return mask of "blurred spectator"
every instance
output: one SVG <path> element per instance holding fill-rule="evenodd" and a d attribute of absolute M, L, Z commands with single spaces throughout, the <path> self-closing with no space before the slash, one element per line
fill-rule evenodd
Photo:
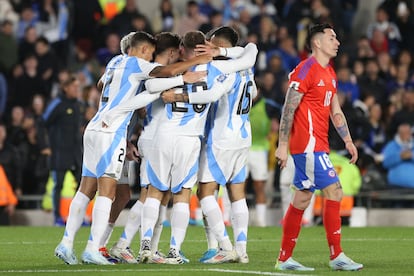
<path fill-rule="evenodd" d="M 18 201 L 10 183 L 9 182 L 6 174 L 3 168 L 0 163 L 0 226 L 10 225 L 10 218 L 14 215 L 15 209 L 16 204 L 17 206 Z M 3 135 L 1 127 L 0 125 L 0 136 Z"/>
<path fill-rule="evenodd" d="M 27 55 L 31 54 L 35 54 L 35 44 L 38 38 L 37 32 L 35 27 L 31 26 L 30 26 L 26 28 L 23 39 L 20 42 L 18 47 L 19 61 L 20 62 L 22 62 Z"/>
<path fill-rule="evenodd" d="M 297 50 L 296 50 L 294 41 L 292 37 L 288 36 L 279 42 L 279 46 L 277 50 L 276 50 L 279 54 L 282 60 L 283 69 L 288 72 L 291 72 L 297 65 L 300 61 Z M 272 51 L 268 54 L 270 55 L 274 52 Z"/>
<path fill-rule="evenodd" d="M 86 1 L 82 0 L 73 0 L 73 31 L 72 31 L 74 42 L 76 43 L 81 40 L 86 42 L 84 43 L 91 45 L 91 48 L 95 48 L 97 42 L 101 41 L 99 35 L 100 22 L 103 16 L 103 12 L 99 3 L 98 0 L 90 0 Z"/>
<path fill-rule="evenodd" d="M 361 96 L 363 97 L 365 93 L 370 92 L 375 92 L 376 101 L 380 103 L 383 107 L 387 102 L 388 94 L 386 88 L 386 84 L 384 80 L 379 77 L 379 67 L 376 59 L 368 59 L 365 65 L 365 73 L 360 79 L 358 83 L 360 90 Z"/>
<path fill-rule="evenodd" d="M 200 13 L 207 17 L 210 17 L 212 13 L 214 13 L 216 10 L 215 6 L 211 3 L 211 0 L 203 0 L 199 1 L 199 5 L 198 3 Z"/>
<path fill-rule="evenodd" d="M 63 225 L 63 220 L 60 216 L 60 195 L 63 185 L 64 177 L 67 171 L 71 171 L 78 183 L 79 183 L 81 171 L 81 160 L 82 156 L 81 141 L 82 140 L 81 131 L 82 116 L 80 110 L 80 105 L 77 99 L 79 94 L 79 82 L 75 77 L 71 77 L 62 84 L 63 94 L 53 100 L 48 106 L 43 115 L 43 119 L 44 125 L 47 129 L 48 137 L 48 141 L 39 141 L 40 149 L 44 150 L 49 147 L 51 150 L 51 158 L 50 162 L 51 174 L 54 182 L 53 197 L 53 209 L 56 225 Z"/>
<path fill-rule="evenodd" d="M 13 32 L 13 25 L 11 21 L 6 20 L 0 23 L 0 42 L 1 40 L 0 47 L 0 72 L 7 74 L 11 73 L 12 68 L 17 64 L 18 60 L 18 47 Z"/>
<path fill-rule="evenodd" d="M 7 178 L 16 194 L 18 197 L 22 194 L 21 190 L 22 184 L 22 165 L 21 156 L 16 148 L 12 144 L 8 142 L 6 125 L 0 121 L 0 164 L 3 168 L 6 174 Z"/>
<path fill-rule="evenodd" d="M 396 187 L 414 188 L 413 176 L 414 166 L 414 143 L 411 130 L 411 124 L 403 123 L 398 126 L 397 133 L 392 141 L 388 142 L 384 148 L 383 153 L 384 158 L 383 165 L 388 171 L 387 176 L 389 185 Z"/>
<path fill-rule="evenodd" d="M 378 48 L 378 42 L 380 38 L 380 34 L 382 34 L 386 37 L 381 48 L 386 44 L 389 49 L 392 56 L 396 55 L 398 51 L 398 45 L 401 40 L 401 35 L 397 25 L 389 20 L 389 15 L 387 11 L 383 6 L 379 6 L 376 11 L 376 17 L 375 22 L 369 23 L 367 30 L 367 37 L 371 40 L 375 41 Z"/>
<path fill-rule="evenodd" d="M 206 34 L 211 30 L 213 30 L 223 25 L 223 16 L 221 12 L 219 11 L 214 11 L 210 14 L 209 19 L 209 21 L 208 22 L 201 25 L 199 29 L 201 31 Z"/>
<path fill-rule="evenodd" d="M 379 68 L 379 74 L 380 78 L 385 80 L 387 81 L 395 75 L 395 66 L 394 66 L 392 58 L 389 53 L 385 52 L 383 52 L 379 54 L 378 53 L 377 60 Z"/>
<path fill-rule="evenodd" d="M 152 18 L 152 25 L 154 32 L 154 33 L 165 32 L 169 32 L 173 30 L 175 26 L 178 15 L 171 1 L 172 0 L 160 0 L 160 4 L 159 9 L 157 9 L 153 17 Z"/>
<path fill-rule="evenodd" d="M 402 65 L 397 65 L 396 70 L 396 75 L 388 81 L 387 85 L 387 89 L 389 94 L 392 94 L 397 91 L 403 89 L 407 89 L 411 87 L 414 87 L 414 83 L 411 79 L 411 77 L 409 74 L 409 70 L 408 66 Z"/>
<path fill-rule="evenodd" d="M 26 29 L 31 26 L 36 28 L 37 20 L 38 20 L 34 11 L 31 5 L 24 5 L 21 10 L 19 20 L 16 31 L 16 39 L 19 41 L 23 39 L 24 35 Z"/>
<path fill-rule="evenodd" d="M 152 29 L 148 20 L 145 15 L 140 12 L 135 0 L 126 0 L 125 6 L 120 13 L 115 16 L 109 23 L 109 31 L 117 34 L 123 36 L 127 34 L 132 31 L 136 31 L 133 25 L 133 20 L 138 19 L 142 20 L 145 24 L 145 29 L 142 30 L 147 32 L 152 33 Z"/>
<path fill-rule="evenodd" d="M 389 52 L 390 50 L 389 42 L 386 36 L 379 28 L 375 28 L 372 32 L 371 38 L 370 41 L 370 45 L 375 54 L 377 54 L 385 52 Z"/>
<path fill-rule="evenodd" d="M 48 93 L 46 93 L 46 86 L 39 73 L 37 68 L 38 66 L 38 61 L 35 55 L 28 55 L 23 62 L 23 69 L 20 65 L 16 67 L 13 73 L 13 78 L 11 83 L 10 94 L 9 92 L 10 105 L 14 106 L 18 105 L 24 108 L 28 108 L 30 104 L 31 99 L 35 93 L 41 93 L 43 96 L 48 97 Z"/>
<path fill-rule="evenodd" d="M 11 115 L 10 122 L 8 125 L 7 130 L 8 135 L 7 136 L 7 141 L 17 148 L 16 149 L 20 150 L 20 145 L 26 141 L 26 135 L 23 124 L 24 123 L 25 113 L 24 109 L 20 106 L 14 106 L 11 111 Z"/>
<path fill-rule="evenodd" d="M 409 88 L 411 89 L 405 91 L 402 96 L 403 96 L 401 100 L 402 104 L 402 106 L 401 110 L 396 111 L 391 117 L 390 123 L 387 125 L 389 126 L 388 133 L 388 138 L 391 139 L 397 132 L 397 127 L 403 123 L 407 123 L 414 127 L 414 87 Z"/>
<path fill-rule="evenodd" d="M 208 18 L 204 15 L 200 13 L 198 3 L 195 1 L 191 0 L 187 2 L 186 7 L 186 11 L 184 15 L 177 21 L 176 28 L 174 32 L 181 36 L 185 34 L 185 33 L 189 31 L 198 30 L 201 25 L 208 22 Z"/>
<path fill-rule="evenodd" d="M 382 153 L 382 149 L 383 149 L 387 140 L 386 131 L 385 126 L 382 120 L 382 116 L 383 114 L 381 106 L 377 103 L 373 103 L 369 108 L 369 121 L 370 125 L 369 134 L 368 138 L 365 140 L 363 146 L 362 145 L 364 156 L 361 157 L 366 159 L 362 161 L 362 167 L 367 168 L 372 164 L 378 170 L 380 170 L 383 159 Z M 373 101 L 375 97 L 371 96 L 368 100 Z"/>
<path fill-rule="evenodd" d="M 83 45 L 81 41 L 76 45 L 75 45 L 73 58 L 70 59 L 68 66 L 69 71 L 78 74 L 82 74 L 84 79 L 86 79 L 87 84 L 97 83 L 100 77 L 101 73 L 101 68 L 99 63 L 96 58 L 92 54 L 92 49 L 87 48 L 87 45 Z"/>
<path fill-rule="evenodd" d="M 375 57 L 375 53 L 371 47 L 370 42 L 370 40 L 365 36 L 363 36 L 359 38 L 357 42 L 357 46 L 356 55 L 357 53 L 356 59 L 359 59 L 363 61 L 370 59 Z"/>
<path fill-rule="evenodd" d="M 405 2 L 401 1 L 398 4 L 397 12 L 397 16 L 396 23 L 401 33 L 401 41 L 400 48 L 402 49 L 406 49 L 412 52 L 414 51 L 414 36 L 412 35 L 412 31 L 414 28 L 414 18 L 412 14 L 412 12 Z"/>
<path fill-rule="evenodd" d="M 344 93 L 348 100 L 352 103 L 356 100 L 360 98 L 359 88 L 358 84 L 354 81 L 353 82 L 350 68 L 346 67 L 340 67 L 342 68 L 337 69 L 337 77 L 338 81 L 337 85 L 337 89 L 343 93 Z"/>
<path fill-rule="evenodd" d="M 13 8 L 12 3 L 11 5 L 10 0 L 0 0 L 0 22 L 4 22 L 6 20 L 11 21 L 13 26 L 17 26 L 18 20 L 19 20 L 19 16 Z"/>
<path fill-rule="evenodd" d="M 35 52 L 38 62 L 37 70 L 39 74 L 43 81 L 45 87 L 44 89 L 45 95 L 47 102 L 50 98 L 50 93 L 52 86 L 53 81 L 56 77 L 56 73 L 59 67 L 59 62 L 58 58 L 51 48 L 48 40 L 44 37 L 40 37 L 36 40 L 35 47 Z"/>
<path fill-rule="evenodd" d="M 106 36 L 105 43 L 105 47 L 98 49 L 96 53 L 96 57 L 100 65 L 103 67 L 116 55 L 120 54 L 120 38 L 118 34 L 116 33 L 111 33 Z"/>

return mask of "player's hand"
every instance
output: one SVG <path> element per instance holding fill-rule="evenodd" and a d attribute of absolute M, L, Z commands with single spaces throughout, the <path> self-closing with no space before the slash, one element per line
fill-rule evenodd
<path fill-rule="evenodd" d="M 183 79 L 185 83 L 194 83 L 198 81 L 199 81 L 206 76 L 207 76 L 207 71 L 188 71 L 184 74 L 183 75 Z"/>
<path fill-rule="evenodd" d="M 175 91 L 174 89 L 171 89 L 167 90 L 161 93 L 161 97 L 165 104 L 166 103 L 171 103 L 175 102 Z"/>
<path fill-rule="evenodd" d="M 126 157 L 128 160 L 138 162 L 139 160 L 139 153 L 137 147 L 129 141 L 127 141 L 127 148 Z"/>
<path fill-rule="evenodd" d="M 349 163 L 354 164 L 355 164 L 358 158 L 358 151 L 356 147 L 352 141 L 349 141 L 345 143 L 345 146 L 347 150 L 351 156 Z"/>
<path fill-rule="evenodd" d="M 213 57 L 216 57 L 220 55 L 220 51 L 219 47 L 208 41 L 207 40 L 205 44 L 198 44 L 194 50 L 197 55 L 203 54 L 207 54 Z"/>
<path fill-rule="evenodd" d="M 279 143 L 279 145 L 275 152 L 275 156 L 281 169 L 285 168 L 287 164 L 288 155 L 287 150 L 287 145 L 280 145 Z"/>

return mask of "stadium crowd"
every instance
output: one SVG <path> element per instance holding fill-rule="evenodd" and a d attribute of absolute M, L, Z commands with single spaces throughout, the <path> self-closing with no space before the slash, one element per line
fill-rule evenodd
<path fill-rule="evenodd" d="M 259 52 L 255 70 L 256 81 L 260 95 L 265 101 L 267 115 L 272 121 L 267 131 L 276 133 L 287 84 L 287 74 L 310 53 L 304 46 L 308 27 L 316 23 L 329 23 L 334 27 L 342 45 L 338 57 L 332 61 L 338 76 L 337 84 L 343 110 L 347 118 L 351 133 L 361 155 L 357 164 L 362 176 L 380 175 L 379 179 L 392 175 L 384 185 L 414 189 L 414 181 L 405 179 L 410 174 L 393 177 L 396 163 L 384 162 L 383 150 L 388 143 L 394 143 L 404 152 L 394 158 L 404 161 L 404 172 L 410 172 L 414 167 L 413 131 L 414 127 L 414 37 L 410 32 L 414 26 L 414 2 L 409 0 L 383 1 L 375 10 L 375 21 L 369 24 L 365 35 L 355 39 L 352 33 L 352 21 L 360 3 L 356 0 L 329 1 L 311 0 L 280 1 L 276 0 L 223 0 L 220 6 L 214 5 L 209 1 L 186 1 L 185 11 L 176 10 L 172 0 L 159 0 L 159 10 L 149 17 L 140 11 L 140 6 L 145 5 L 145 1 L 128 0 L 124 1 L 72 0 L 0 0 L 0 130 L 0 162 L 17 196 L 44 193 L 50 167 L 57 164 L 50 164 L 52 141 L 45 126 L 46 108 L 63 92 L 73 76 L 78 80 L 77 103 L 79 110 L 79 134 L 67 133 L 76 139 L 97 110 L 100 94 L 96 85 L 106 65 L 112 57 L 120 53 L 120 38 L 132 31 L 144 31 L 153 34 L 168 30 L 182 35 L 191 30 L 200 30 L 205 33 L 219 26 L 230 25 L 240 33 L 240 46 L 252 41 L 257 44 Z M 345 148 L 343 143 L 333 130 L 330 140 L 331 148 L 341 153 Z M 403 142 L 397 135 L 398 126 L 408 124 L 411 128 L 411 134 Z M 362 184 L 371 189 L 379 188 L 380 182 L 371 183 L 367 180 Z M 74 169 L 70 163 L 65 169 L 70 170 Z M 274 185 L 278 190 L 278 176 Z"/>

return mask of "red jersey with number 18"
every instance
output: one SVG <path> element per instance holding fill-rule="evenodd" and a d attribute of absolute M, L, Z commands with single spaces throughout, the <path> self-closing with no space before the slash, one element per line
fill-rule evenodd
<path fill-rule="evenodd" d="M 312 56 L 299 64 L 289 75 L 289 87 L 293 88 L 304 95 L 295 113 L 290 138 L 290 154 L 297 154 L 311 152 L 329 152 L 328 133 L 329 126 L 331 101 L 336 92 L 336 84 L 337 82 L 336 73 L 330 65 L 324 68 L 318 63 L 316 59 Z"/>

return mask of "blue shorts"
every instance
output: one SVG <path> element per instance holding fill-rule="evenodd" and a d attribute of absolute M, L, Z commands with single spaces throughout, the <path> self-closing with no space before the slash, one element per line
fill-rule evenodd
<path fill-rule="evenodd" d="M 294 178 L 293 183 L 297 189 L 302 190 L 310 190 L 312 193 L 316 190 L 321 190 L 334 183 L 339 182 L 339 179 L 333 165 L 332 164 L 327 153 L 323 152 L 314 152 L 310 153 L 296 154 L 292 155 L 295 165 L 295 174 Z"/>

